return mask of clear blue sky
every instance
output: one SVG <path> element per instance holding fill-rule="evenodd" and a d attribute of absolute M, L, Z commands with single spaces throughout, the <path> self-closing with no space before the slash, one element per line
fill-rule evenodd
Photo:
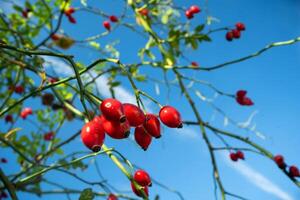
<path fill-rule="evenodd" d="M 299 154 L 300 150 L 299 142 L 300 138 L 298 127 L 299 122 L 300 98 L 299 94 L 300 88 L 300 48 L 299 44 L 275 48 L 256 58 L 215 71 L 209 73 L 201 71 L 191 74 L 186 71 L 186 75 L 192 75 L 200 79 L 209 81 L 222 90 L 232 94 L 239 89 L 246 89 L 255 103 L 253 107 L 242 107 L 236 104 L 234 100 L 226 97 L 219 97 L 214 103 L 220 107 L 232 118 L 239 122 L 246 121 L 251 112 L 258 111 L 252 122 L 260 132 L 266 136 L 265 141 L 252 133 L 244 131 L 239 131 L 241 135 L 246 135 L 265 147 L 275 154 L 279 153 L 284 154 L 288 163 L 300 166 Z M 209 1 L 208 6 L 209 14 L 221 20 L 210 27 L 215 28 L 234 24 L 239 21 L 245 22 L 247 30 L 242 35 L 241 39 L 229 43 L 224 38 L 224 32 L 212 34 L 212 43 L 203 43 L 195 53 L 187 48 L 186 53 L 191 60 L 197 61 L 201 66 L 210 66 L 241 57 L 257 51 L 271 42 L 282 41 L 292 39 L 300 35 L 300 1 L 295 0 L 241 1 L 231 0 L 219 1 Z M 207 149 L 201 137 L 198 128 L 186 127 L 179 132 L 164 127 L 162 139 L 153 141 L 148 151 L 141 151 L 131 140 L 115 141 L 107 136 L 106 142 L 108 146 L 112 146 L 121 152 L 131 161 L 147 170 L 153 178 L 170 187 L 180 191 L 186 199 L 214 199 L 211 163 Z M 241 161 L 242 164 L 231 163 L 226 160 L 227 155 L 221 153 L 217 154 L 220 172 L 225 188 L 229 191 L 248 198 L 258 200 L 300 199 L 300 191 L 276 167 L 271 161 L 257 155 L 246 153 L 246 161 Z M 98 41 L 104 45 L 110 41 L 119 39 L 120 43 L 116 47 L 121 53 L 120 59 L 124 62 L 139 62 L 135 51 L 143 45 L 144 40 L 127 29 L 119 28 L 108 36 Z M 69 24 L 65 18 L 63 22 L 64 31 L 73 37 L 81 39 L 103 31 L 102 23 L 103 19 L 98 16 L 81 12 L 74 14 L 78 22 L 76 25 Z M 176 88 L 172 88 L 170 100 L 166 99 L 166 88 L 160 84 L 161 97 L 157 96 L 154 91 L 154 86 L 152 82 L 148 82 L 139 86 L 158 98 L 162 104 L 168 103 L 177 107 L 182 113 L 184 119 L 193 119 L 193 115 L 186 101 Z M 111 161 L 104 156 L 100 156 L 97 160 L 104 176 L 109 182 L 121 190 L 131 191 L 129 182 Z M 49 179 L 73 188 L 84 189 L 88 186 L 54 171 L 46 174 Z M 223 127 L 224 116 L 214 113 L 208 104 L 204 103 L 194 95 L 203 116 L 208 120 L 215 116 L 213 123 L 219 127 Z M 67 53 L 75 54 L 75 59 L 88 64 L 100 56 L 91 51 L 76 47 Z M 111 1 L 105 0 L 94 4 L 106 12 L 117 15 L 121 12 L 120 1 Z M 154 184 L 150 191 L 150 199 L 154 198 L 155 194 L 159 194 L 162 200 L 178 199 L 175 195 Z M 9 157 L 9 163 L 2 166 L 6 173 L 14 173 L 19 169 L 14 163 L 13 156 L 10 151 L 1 149 L 1 157 Z M 66 138 L 81 127 L 82 123 L 71 122 L 65 125 L 60 135 Z M 90 169 L 84 172 L 76 171 L 77 174 L 93 181 L 100 180 L 91 164 Z M 74 143 L 65 147 L 65 152 L 85 149 L 78 138 Z M 194 4 L 204 7 L 205 0 L 199 1 L 176 1 L 181 5 L 188 6 Z M 206 16 L 204 11 L 191 21 L 195 25 L 204 22 Z M 146 73 L 151 77 L 162 79 L 162 74 L 143 68 L 142 72 Z M 213 97 L 214 93 L 201 86 L 193 86 L 209 97 Z M 21 199 L 40 199 L 24 193 L 19 193 Z M 127 79 L 119 79 L 124 81 L 124 88 L 131 92 Z M 57 196 L 45 196 L 44 199 L 57 199 Z M 236 131 L 240 130 L 229 126 L 223 128 Z M 230 144 L 238 146 L 241 145 L 230 140 Z M 211 136 L 212 141 L 219 144 L 215 137 Z M 30 134 L 25 129 L 19 134 Z M 27 101 L 24 105 L 31 105 L 33 101 Z M 156 106 L 150 105 L 151 109 L 157 111 Z M 20 127 L 31 127 L 22 123 Z M 180 64 L 188 64 L 183 59 Z M 44 188 L 51 189 L 46 184 Z M 95 191 L 101 191 L 96 186 Z M 170 72 L 169 77 L 174 77 Z"/>

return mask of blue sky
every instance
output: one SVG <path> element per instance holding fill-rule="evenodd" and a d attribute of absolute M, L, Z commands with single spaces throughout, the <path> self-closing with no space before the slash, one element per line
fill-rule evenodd
<path fill-rule="evenodd" d="M 300 136 L 298 132 L 300 101 L 299 91 L 300 87 L 299 75 L 300 71 L 300 47 L 298 43 L 293 45 L 275 48 L 270 50 L 259 57 L 212 72 L 199 71 L 195 73 L 183 72 L 187 75 L 211 82 L 217 87 L 232 94 L 239 89 L 245 89 L 256 104 L 252 107 L 240 107 L 232 98 L 220 97 L 216 98 L 214 103 L 225 111 L 229 117 L 238 122 L 245 122 L 251 114 L 256 113 L 250 125 L 256 124 L 256 129 L 265 136 L 265 140 L 250 132 L 242 131 L 230 125 L 224 127 L 224 116 L 214 112 L 209 105 L 193 94 L 197 104 L 206 120 L 220 127 L 238 132 L 242 135 L 248 136 L 274 153 L 284 154 L 288 163 L 300 166 L 299 154 L 300 148 L 299 144 Z M 240 39 L 229 43 L 224 38 L 224 32 L 212 34 L 213 43 L 202 43 L 197 51 L 187 49 L 185 53 L 190 59 L 198 62 L 202 66 L 210 66 L 241 57 L 254 52 L 272 42 L 288 40 L 300 35 L 300 1 L 294 0 L 283 0 L 263 1 L 258 0 L 246 1 L 227 0 L 223 1 L 217 0 L 208 2 L 208 10 L 211 15 L 221 21 L 212 24 L 212 28 L 235 24 L 238 20 L 244 22 L 247 28 Z M 200 135 L 199 129 L 191 127 L 185 127 L 180 131 L 163 127 L 163 138 L 153 141 L 149 149 L 145 152 L 138 148 L 131 140 L 117 141 L 107 137 L 106 142 L 108 146 L 114 147 L 125 155 L 132 162 L 146 169 L 153 178 L 168 186 L 181 192 L 185 199 L 214 199 L 211 163 L 207 149 Z M 220 172 L 225 188 L 229 191 L 248 198 L 258 200 L 264 199 L 273 200 L 297 200 L 300 196 L 299 189 L 290 182 L 277 168 L 271 161 L 254 154 L 246 153 L 246 160 L 238 163 L 233 163 L 227 160 L 227 152 L 217 154 Z M 144 44 L 145 40 L 127 29 L 120 28 L 98 41 L 103 45 L 116 39 L 120 41 L 116 47 L 121 53 L 120 59 L 124 62 L 139 62 L 135 51 Z M 63 24 L 64 29 L 71 37 L 82 39 L 103 31 L 101 17 L 81 12 L 74 14 L 78 22 L 76 25 L 69 24 L 65 18 Z M 177 88 L 172 88 L 170 94 L 171 98 L 167 98 L 165 85 L 159 85 L 160 93 L 159 97 L 155 92 L 155 86 L 151 81 L 137 85 L 161 101 L 161 104 L 170 104 L 177 107 L 182 114 L 184 119 L 193 119 L 193 114 L 186 101 Z M 130 191 L 130 183 L 106 156 L 98 156 L 97 161 L 105 178 L 113 185 L 121 190 Z M 64 183 L 69 187 L 81 189 L 89 187 L 69 177 L 63 176 L 57 172 L 48 172 L 46 177 L 59 183 Z M 75 54 L 75 59 L 87 64 L 99 57 L 95 52 L 75 47 L 67 53 Z M 118 15 L 122 10 L 120 1 L 102 1 L 94 4 L 106 12 Z M 120 78 L 124 83 L 117 93 L 123 102 L 132 100 L 131 96 L 132 91 L 127 79 Z M 175 195 L 154 184 L 150 191 L 150 199 L 154 198 L 155 194 L 159 194 L 162 199 L 178 199 Z M 1 166 L 6 173 L 16 172 L 19 168 L 14 165 L 13 156 L 9 150 L 1 150 L 1 156 L 10 158 L 9 164 Z M 62 138 L 66 138 L 82 126 L 82 122 L 68 122 L 60 134 Z M 96 181 L 100 179 L 96 174 L 94 166 L 90 164 L 90 169 L 84 172 L 76 171 L 77 175 Z M 85 149 L 79 138 L 64 148 L 65 152 Z M 213 98 L 215 93 L 200 85 L 194 85 L 193 89 L 199 90 L 209 98 Z M 141 71 L 152 77 L 163 79 L 162 73 L 142 67 Z M 179 5 L 189 6 L 195 4 L 203 8 L 205 1 L 177 1 Z M 206 16 L 204 11 L 190 22 L 194 25 L 204 22 Z M 64 65 L 55 65 L 57 71 L 63 75 L 68 75 Z M 20 193 L 20 199 L 40 199 L 24 193 Z M 154 112 L 158 111 L 157 107 L 149 102 L 148 107 Z M 24 105 L 32 105 L 38 101 L 26 101 Z M 24 128 L 33 128 L 28 124 L 17 124 Z M 212 142 L 219 144 L 218 139 L 211 135 Z M 98 83 L 104 85 L 106 80 L 104 76 Z M 44 199 L 57 199 L 57 196 L 48 196 Z M 229 144 L 240 146 L 234 140 Z M 105 97 L 106 90 L 103 86 L 102 92 Z M 169 79 L 173 77 L 172 73 L 168 73 Z M 180 64 L 188 64 L 183 59 Z M 19 134 L 29 134 L 24 130 Z M 44 188 L 51 189 L 50 187 L 44 184 Z"/>

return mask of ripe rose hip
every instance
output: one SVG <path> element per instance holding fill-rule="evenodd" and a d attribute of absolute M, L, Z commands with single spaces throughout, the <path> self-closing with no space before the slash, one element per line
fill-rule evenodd
<path fill-rule="evenodd" d="M 24 87 L 21 85 L 19 85 L 14 88 L 15 93 L 20 94 L 22 94 L 24 91 Z"/>
<path fill-rule="evenodd" d="M 282 169 L 286 167 L 285 160 L 284 162 L 284 157 L 281 155 L 277 155 L 275 156 L 274 156 L 273 160 L 274 160 L 278 167 Z"/>
<path fill-rule="evenodd" d="M 248 91 L 243 90 L 239 90 L 238 92 L 237 90 L 236 97 L 236 101 L 241 105 L 245 106 L 249 106 L 254 105 L 253 101 L 248 97 L 246 96 L 247 92 Z"/>
<path fill-rule="evenodd" d="M 192 6 L 191 6 L 189 10 L 194 14 L 196 14 L 200 12 L 201 11 L 199 7 L 195 5 L 194 5 Z"/>
<path fill-rule="evenodd" d="M 12 115 L 6 115 L 5 120 L 6 123 L 11 122 L 12 123 L 13 122 L 13 118 Z"/>
<path fill-rule="evenodd" d="M 109 21 L 105 21 L 104 20 L 103 25 L 109 32 L 111 30 L 111 26 Z"/>
<path fill-rule="evenodd" d="M 65 15 L 69 16 L 75 12 L 75 9 L 72 7 L 69 8 L 64 11 Z"/>
<path fill-rule="evenodd" d="M 118 22 L 118 17 L 117 17 L 113 15 L 112 14 L 109 18 L 111 22 Z"/>
<path fill-rule="evenodd" d="M 143 197 L 143 193 L 136 188 L 132 182 L 131 181 L 131 186 L 132 190 L 137 196 L 142 197 Z M 142 189 L 147 197 L 149 196 L 148 187 L 146 186 L 144 187 L 142 187 Z"/>
<path fill-rule="evenodd" d="M 120 122 L 124 122 L 126 119 L 125 114 L 124 116 L 124 111 L 122 103 L 115 99 L 111 98 L 104 99 L 100 106 L 100 109 L 102 113 L 105 118 L 106 119 L 110 121 Z"/>
<path fill-rule="evenodd" d="M 155 115 L 151 114 L 146 114 L 146 120 L 144 124 L 145 125 L 143 125 L 149 135 L 150 134 L 152 137 L 159 138 L 161 137 L 160 124 L 160 123 L 158 119 Z"/>
<path fill-rule="evenodd" d="M 237 24 L 235 25 L 237 30 L 242 31 L 244 31 L 246 29 L 244 24 L 240 22 L 237 22 L 239 23 L 235 23 Z"/>
<path fill-rule="evenodd" d="M 57 78 L 48 78 L 48 81 L 52 84 L 60 80 Z"/>
<path fill-rule="evenodd" d="M 298 168 L 297 167 L 293 165 L 294 166 L 290 166 L 289 171 L 289 175 L 292 177 L 300 177 L 300 173 Z"/>
<path fill-rule="evenodd" d="M 244 154 L 242 151 L 237 151 L 236 154 L 238 158 L 239 159 L 245 160 L 243 159 L 245 159 Z"/>
<path fill-rule="evenodd" d="M 167 126 L 171 128 L 182 128 L 182 122 L 180 114 L 174 107 L 169 106 L 165 106 L 160 110 L 159 114 L 160 120 Z"/>
<path fill-rule="evenodd" d="M 188 19 L 192 19 L 194 16 L 193 12 L 189 11 L 191 10 L 187 10 L 186 9 L 185 14 L 187 18 Z"/>
<path fill-rule="evenodd" d="M 226 34 L 226 40 L 228 41 L 232 41 L 233 39 L 233 35 L 232 31 L 228 31 Z"/>
<path fill-rule="evenodd" d="M 137 170 L 134 175 L 134 177 L 133 177 L 136 182 L 141 186 L 151 186 L 152 184 L 151 179 L 149 175 L 146 171 L 142 170 Z"/>
<path fill-rule="evenodd" d="M 54 100 L 54 96 L 50 93 L 46 93 L 42 95 L 42 104 L 47 106 L 51 106 Z"/>
<path fill-rule="evenodd" d="M 148 17 L 149 12 L 148 9 L 144 8 L 140 10 L 139 9 L 139 13 L 144 16 L 147 17 Z"/>
<path fill-rule="evenodd" d="M 239 30 L 235 29 L 233 30 L 232 31 L 233 37 L 237 39 L 240 38 L 241 34 L 241 32 Z"/>
<path fill-rule="evenodd" d="M 60 35 L 56 34 L 52 34 L 51 37 L 52 40 L 56 41 L 60 39 L 62 37 Z M 49 77 L 49 79 L 50 79 L 50 78 Z"/>
<path fill-rule="evenodd" d="M 192 66 L 197 68 L 198 66 L 199 68 L 199 64 L 196 62 L 195 61 L 191 62 L 191 64 Z"/>
<path fill-rule="evenodd" d="M 76 19 L 71 15 L 69 15 L 67 16 L 70 23 L 76 24 Z"/>
<path fill-rule="evenodd" d="M 124 113 L 130 125 L 131 126 L 136 127 L 143 124 L 145 121 L 145 116 L 143 112 L 140 108 L 133 104 L 128 103 L 124 103 L 123 106 Z"/>
<path fill-rule="evenodd" d="M 128 121 L 127 120 L 124 122 L 108 121 L 105 117 L 102 116 L 101 119 L 103 123 L 103 127 L 106 133 L 111 137 L 115 139 L 123 139 L 128 137 L 130 133 L 130 126 Z"/>
<path fill-rule="evenodd" d="M 109 200 L 118 200 L 117 196 L 116 196 L 113 194 L 109 194 L 108 198 L 106 199 Z"/>
<path fill-rule="evenodd" d="M 146 151 L 150 144 L 152 140 L 152 136 L 146 132 L 145 128 L 142 126 L 138 126 L 140 127 L 136 127 L 135 130 L 134 134 L 135 140 L 140 147 L 144 150 Z"/>
<path fill-rule="evenodd" d="M 239 90 L 236 92 L 236 96 L 240 98 L 242 98 L 246 96 L 247 92 L 248 91 L 243 90 Z"/>
<path fill-rule="evenodd" d="M 103 127 L 101 123 L 95 123 L 94 121 L 90 121 L 84 125 L 81 131 L 81 137 L 82 141 L 85 145 L 86 146 L 93 151 L 96 152 L 100 151 L 100 150 L 105 138 L 105 132 Z"/>
<path fill-rule="evenodd" d="M 31 108 L 27 107 L 25 108 L 21 111 L 20 116 L 22 119 L 26 119 L 28 115 L 31 115 L 33 113 Z"/>
<path fill-rule="evenodd" d="M 230 159 L 233 161 L 237 161 L 238 159 L 238 157 L 236 153 L 230 153 Z"/>
<path fill-rule="evenodd" d="M 54 138 L 54 134 L 51 130 L 51 132 L 49 132 L 45 134 L 44 135 L 44 140 L 46 141 L 50 141 Z"/>

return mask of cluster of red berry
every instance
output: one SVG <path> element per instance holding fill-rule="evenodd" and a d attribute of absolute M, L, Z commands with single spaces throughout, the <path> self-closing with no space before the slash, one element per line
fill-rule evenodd
<path fill-rule="evenodd" d="M 74 13 L 75 13 L 75 9 L 72 7 L 69 8 L 64 11 L 64 13 L 68 18 L 69 22 L 75 24 L 76 23 L 76 19 L 71 15 Z"/>
<path fill-rule="evenodd" d="M 111 25 L 109 21 L 107 20 L 103 22 L 103 24 L 104 28 L 108 30 L 109 32 L 111 29 Z M 119 20 L 117 16 L 113 15 L 111 15 L 110 17 L 109 15 L 109 20 L 114 23 L 117 23 Z"/>
<path fill-rule="evenodd" d="M 279 168 L 283 170 L 286 170 L 287 164 L 286 164 L 283 156 L 281 155 L 275 155 L 273 159 Z M 289 176 L 293 178 L 298 177 L 300 177 L 300 173 L 298 168 L 296 167 L 298 166 L 291 165 L 293 166 L 289 166 L 289 171 L 288 169 Z"/>
<path fill-rule="evenodd" d="M 239 150 L 238 151 L 234 153 L 235 152 L 230 153 L 230 159 L 233 161 L 238 161 L 238 159 L 246 160 L 245 159 L 245 157 L 243 152 Z"/>
<path fill-rule="evenodd" d="M 248 97 L 246 96 L 247 92 L 248 91 L 242 90 L 240 90 L 236 92 L 236 100 L 240 105 L 245 106 L 250 106 L 254 105 L 253 101 Z"/>
<path fill-rule="evenodd" d="M 130 127 L 135 127 L 135 131 L 134 133 L 136 141 L 145 151 L 151 143 L 152 137 L 157 138 L 161 137 L 160 122 L 157 116 L 149 113 L 145 114 L 143 112 L 140 108 L 135 105 L 127 103 L 123 104 L 116 99 L 108 98 L 101 103 L 100 108 L 102 115 L 94 117 L 92 121 L 86 123 L 82 129 L 81 136 L 83 143 L 89 148 L 94 151 L 99 151 L 103 143 L 106 133 L 111 137 L 115 139 L 120 139 L 127 138 L 130 133 Z M 159 116 L 160 120 L 167 126 L 171 128 L 182 128 L 182 123 L 180 113 L 174 108 L 170 106 L 165 106 L 160 109 Z"/>
<path fill-rule="evenodd" d="M 236 39 L 240 38 L 241 34 L 241 31 L 244 31 L 246 29 L 244 24 L 240 22 L 238 22 L 237 24 L 236 22 L 235 29 L 233 29 L 227 32 L 225 36 L 226 36 L 227 41 L 233 41 L 231 40 Z"/>
<path fill-rule="evenodd" d="M 188 19 L 192 19 L 194 16 L 196 14 L 201 12 L 201 10 L 198 6 L 194 5 L 192 6 L 187 10 L 186 9 L 185 14 Z"/>

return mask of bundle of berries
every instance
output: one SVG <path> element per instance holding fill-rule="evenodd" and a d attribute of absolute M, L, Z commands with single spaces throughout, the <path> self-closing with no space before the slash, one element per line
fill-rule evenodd
<path fill-rule="evenodd" d="M 274 161 L 280 169 L 285 170 L 286 170 L 287 164 L 286 164 L 283 156 L 281 155 L 275 155 L 273 159 Z M 293 165 L 291 166 L 289 166 L 288 172 L 289 176 L 293 178 L 298 177 L 300 177 L 300 172 L 298 168 L 296 167 L 298 166 Z"/>
<path fill-rule="evenodd" d="M 100 108 L 102 115 L 96 117 L 91 121 L 85 124 L 81 132 L 81 137 L 84 144 L 90 149 L 94 151 L 99 151 L 104 141 L 105 133 L 109 135 L 111 138 L 118 139 L 123 139 L 128 137 L 130 133 L 130 126 L 135 128 L 134 134 L 135 140 L 142 149 L 146 150 L 151 143 L 152 137 L 157 138 L 161 138 L 161 133 L 160 122 L 157 116 L 150 113 L 144 114 L 142 110 L 135 105 L 128 103 L 123 104 L 116 99 L 108 98 L 101 103 Z M 162 123 L 171 128 L 182 128 L 182 122 L 180 114 L 176 109 L 170 106 L 165 106 L 161 108 L 159 113 L 159 117 Z"/>
<path fill-rule="evenodd" d="M 235 29 L 233 29 L 227 32 L 225 36 L 228 42 L 229 41 L 233 41 L 231 40 L 236 39 L 240 38 L 241 34 L 241 31 L 244 31 L 246 29 L 244 24 L 240 22 L 238 22 L 237 24 L 236 22 Z"/>
<path fill-rule="evenodd" d="M 106 30 L 110 31 L 111 29 L 111 25 L 109 21 L 107 20 L 103 22 L 103 26 Z M 109 20 L 114 23 L 117 23 L 119 20 L 117 16 L 114 15 L 110 15 L 112 16 L 109 16 Z"/>
<path fill-rule="evenodd" d="M 186 9 L 185 14 L 187 18 L 187 19 L 191 19 L 195 16 L 194 15 L 201 12 L 201 10 L 198 6 L 195 5 L 191 6 L 187 11 Z"/>
<path fill-rule="evenodd" d="M 238 158 L 239 159 L 245 160 L 245 157 L 243 152 L 241 151 L 236 151 L 238 152 L 233 153 L 235 152 L 230 153 L 230 158 L 231 160 L 236 162 L 237 160 L 238 162 Z"/>

